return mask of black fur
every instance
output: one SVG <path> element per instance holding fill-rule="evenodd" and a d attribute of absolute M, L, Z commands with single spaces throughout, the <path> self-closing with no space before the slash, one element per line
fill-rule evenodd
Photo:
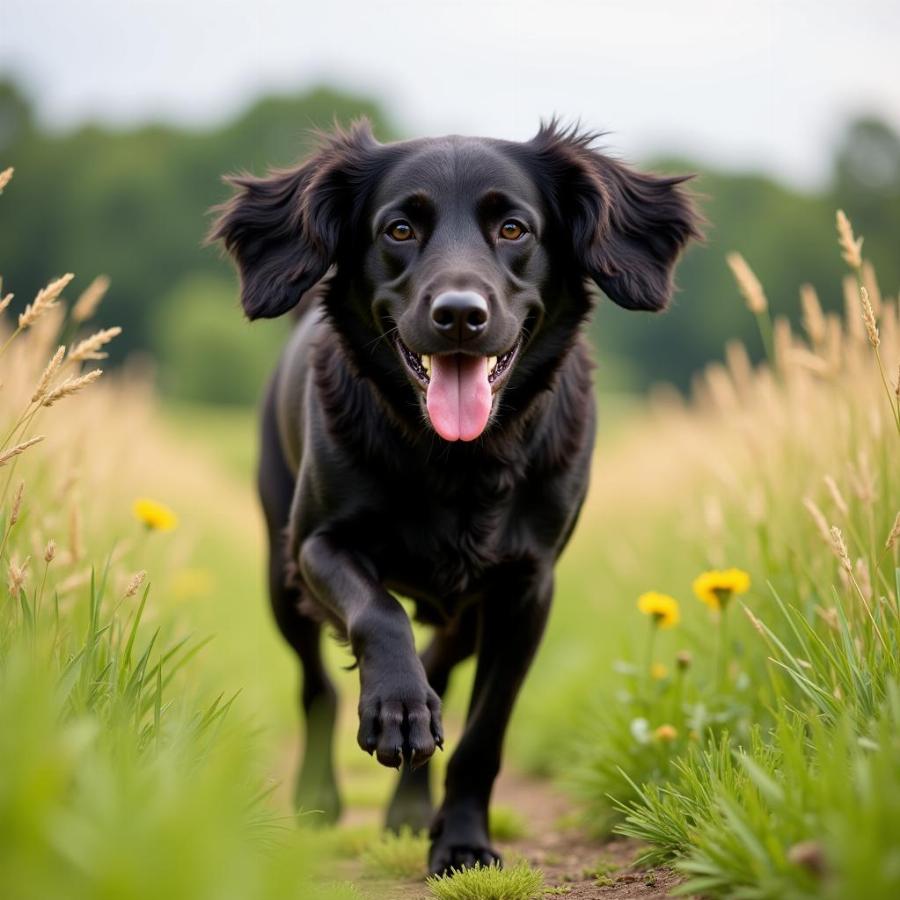
<path fill-rule="evenodd" d="M 360 746 L 387 766 L 406 764 L 387 817 L 390 827 L 432 825 L 431 871 L 497 860 L 488 838 L 487 808 L 513 703 L 541 636 L 551 602 L 554 563 L 569 538 L 587 489 L 595 422 L 590 359 L 579 327 L 591 309 L 591 279 L 616 303 L 631 309 L 662 310 L 671 296 L 673 267 L 683 246 L 698 235 L 698 219 L 679 179 L 638 173 L 593 149 L 591 137 L 549 125 L 528 143 L 452 137 L 379 145 L 365 124 L 332 136 L 301 166 L 260 179 L 242 175 L 212 230 L 238 262 L 243 306 L 249 318 L 279 316 L 308 297 L 267 396 L 259 484 L 270 533 L 270 587 L 276 620 L 303 662 L 307 747 L 297 789 L 297 803 L 337 817 L 340 807 L 331 761 L 335 695 L 320 659 L 318 617 L 327 617 L 350 644 L 360 669 Z M 444 441 L 431 427 L 425 405 L 425 378 L 408 362 L 446 354 L 501 358 L 509 350 L 513 362 L 495 379 L 488 425 L 475 441 Z M 426 762 L 443 740 L 439 702 L 453 665 L 477 652 L 476 677 L 465 732 L 449 764 L 443 804 L 433 817 Z M 484 329 L 450 337 L 435 325 L 435 296 L 482 297 L 490 311 Z M 408 618 L 391 591 L 414 599 L 418 616 L 436 626 L 433 643 L 417 658 Z M 523 229 L 517 238 L 503 237 L 511 220 Z"/>

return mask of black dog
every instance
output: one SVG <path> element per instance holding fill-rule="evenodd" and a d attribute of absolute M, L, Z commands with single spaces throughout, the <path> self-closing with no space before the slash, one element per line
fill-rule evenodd
<path fill-rule="evenodd" d="M 595 422 L 590 356 L 578 331 L 591 307 L 591 281 L 622 307 L 656 312 L 671 296 L 673 265 L 687 241 L 698 236 L 697 216 L 678 179 L 640 174 L 592 149 L 591 137 L 549 125 L 527 143 L 453 137 L 381 145 L 363 124 L 329 137 L 306 163 L 262 178 L 234 177 L 237 195 L 221 209 L 211 237 L 222 240 L 240 267 L 243 308 L 250 319 L 279 316 L 304 301 L 298 325 L 275 374 L 264 406 L 259 486 L 269 530 L 271 599 L 278 625 L 301 659 L 307 736 L 296 801 L 336 818 L 340 807 L 331 760 L 336 694 L 324 668 L 320 648 L 320 620 L 326 616 L 349 642 L 360 670 L 359 745 L 388 767 L 405 766 L 387 816 L 389 827 L 431 825 L 430 871 L 495 862 L 486 816 L 512 706 L 544 630 L 553 592 L 554 564 L 571 533 L 587 489 Z M 433 817 L 426 762 L 443 742 L 439 701 L 454 666 L 475 652 L 478 663 L 465 731 L 448 765 L 444 802 Z M 415 600 L 418 616 L 436 627 L 432 643 L 417 657 L 408 616 L 391 591 Z"/>

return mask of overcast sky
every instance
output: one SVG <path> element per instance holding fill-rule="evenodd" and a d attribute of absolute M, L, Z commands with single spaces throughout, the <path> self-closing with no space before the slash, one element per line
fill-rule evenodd
<path fill-rule="evenodd" d="M 842 122 L 857 110 L 879 113 L 900 129 L 900 2 L 896 0 L 705 0 L 553 0 L 539 3 L 528 0 L 311 0 L 0 0 L 0 71 L 20 77 L 37 101 L 44 120 L 64 128 L 90 117 L 120 124 L 162 118 L 189 123 L 214 122 L 234 113 L 265 91 L 290 91 L 325 80 L 381 97 L 394 120 L 407 134 L 478 133 L 517 139 L 532 135 L 540 118 L 556 113 L 614 133 L 607 142 L 632 159 L 660 150 L 681 151 L 714 163 L 765 168 L 804 186 L 824 178 L 831 147 Z"/>

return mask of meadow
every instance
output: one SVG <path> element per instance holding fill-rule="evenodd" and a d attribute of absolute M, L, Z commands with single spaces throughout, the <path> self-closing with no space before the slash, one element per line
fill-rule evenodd
<path fill-rule="evenodd" d="M 770 303 L 743 258 L 731 257 L 735 291 L 715 302 L 741 304 L 756 319 L 767 362 L 754 367 L 738 342 L 697 378 L 689 399 L 663 388 L 644 401 L 601 400 L 601 424 L 592 488 L 579 528 L 560 565 L 556 609 L 506 742 L 509 769 L 562 785 L 599 855 L 625 835 L 649 872 L 671 867 L 682 883 L 674 890 L 704 896 L 874 898 L 900 895 L 900 464 L 900 313 L 897 298 L 883 296 L 850 223 L 839 216 L 836 248 L 846 266 L 844 316 L 823 312 L 811 287 L 799 289 L 804 333 L 769 315 Z M 263 590 L 263 530 L 251 488 L 256 429 L 251 411 L 161 404 L 140 364 L 94 376 L 116 332 L 104 318 L 103 281 L 82 286 L 64 275 L 25 304 L 0 289 L 0 425 L 0 896 L 12 898 L 428 897 L 519 900 L 571 892 L 565 880 L 542 878 L 534 859 L 425 884 L 422 837 L 381 838 L 371 824 L 316 829 L 314 811 L 292 814 L 289 779 L 298 751 L 296 668 L 269 620 Z M 396 777 L 359 753 L 352 736 L 356 681 L 344 649 L 329 649 L 344 702 L 339 762 L 349 805 L 372 820 Z M 462 715 L 470 668 L 453 684 L 447 706 L 450 730 Z M 513 838 L 523 823 L 498 808 L 494 827 Z M 598 872 L 595 896 L 617 896 L 617 876 Z"/>

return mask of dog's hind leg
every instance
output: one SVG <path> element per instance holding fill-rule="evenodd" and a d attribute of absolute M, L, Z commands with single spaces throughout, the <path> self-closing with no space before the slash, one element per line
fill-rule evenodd
<path fill-rule="evenodd" d="M 303 759 L 296 782 L 294 799 L 297 810 L 316 811 L 322 814 L 308 817 L 311 823 L 331 823 L 339 818 L 341 807 L 333 766 L 333 739 L 337 709 L 337 693 L 327 673 L 322 656 L 320 623 L 301 612 L 302 587 L 288 577 L 289 570 L 284 533 L 287 526 L 294 486 L 294 480 L 283 458 L 278 439 L 271 403 L 267 403 L 264 414 L 258 485 L 267 526 L 269 547 L 268 584 L 273 614 L 280 631 L 299 657 L 302 670 L 301 704 L 305 726 Z"/>
<path fill-rule="evenodd" d="M 443 699 L 452 670 L 456 665 L 471 656 L 475 649 L 477 634 L 477 617 L 475 607 L 470 607 L 449 625 L 437 631 L 421 657 L 429 683 L 434 691 Z M 405 826 L 417 831 L 429 828 L 434 812 L 430 779 L 430 761 L 415 769 L 405 766 L 402 770 L 398 784 L 387 811 L 386 826 L 389 830 L 398 831 Z"/>

